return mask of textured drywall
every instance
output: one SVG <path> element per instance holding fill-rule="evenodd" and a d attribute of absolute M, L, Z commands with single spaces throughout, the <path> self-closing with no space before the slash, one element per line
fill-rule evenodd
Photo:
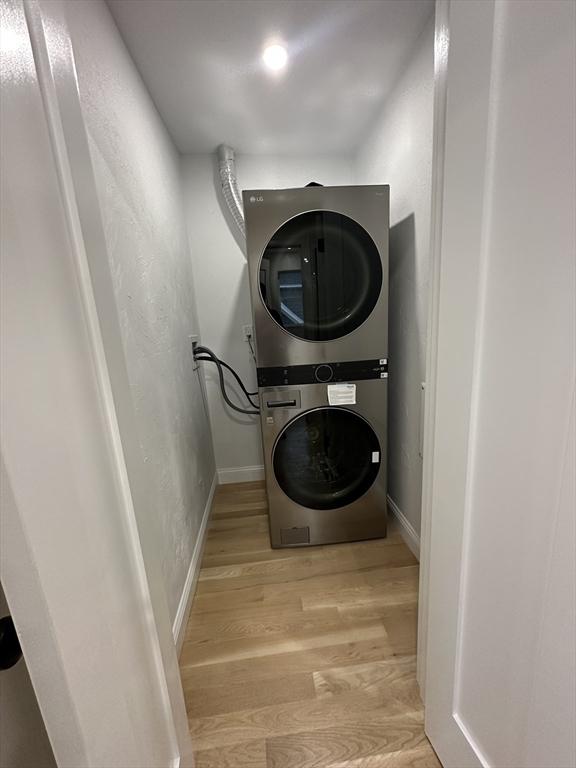
<path fill-rule="evenodd" d="M 425 375 L 431 187 L 433 105 L 433 17 L 420 38 L 411 58 L 371 132 L 362 144 L 355 159 L 356 181 L 362 184 L 388 183 L 391 189 L 389 344 L 390 371 L 389 388 L 388 489 L 391 497 L 416 531 L 420 532 L 421 484 L 422 464 L 420 455 L 421 385 Z"/>
<path fill-rule="evenodd" d="M 202 341 L 238 370 L 250 389 L 255 389 L 255 369 L 242 334 L 242 325 L 252 323 L 246 259 L 232 234 L 220 207 L 214 175 L 214 155 L 188 155 L 183 157 L 183 170 L 186 208 Z M 328 185 L 343 185 L 353 183 L 352 160 L 345 156 L 309 156 L 287 157 L 239 155 L 237 159 L 238 184 L 241 189 L 296 187 L 315 181 Z M 223 405 L 214 370 L 204 363 L 217 466 L 222 479 L 252 479 L 253 473 L 249 468 L 262 465 L 260 427 L 256 418 L 235 413 Z"/>
<path fill-rule="evenodd" d="M 159 542 L 168 602 L 172 620 L 176 614 L 214 472 L 214 462 L 210 430 L 198 376 L 192 366 L 189 335 L 198 331 L 187 234 L 184 221 L 178 156 L 123 43 L 105 3 L 98 0 L 69 4 L 68 15 L 77 65 L 80 93 L 88 131 L 104 226 L 141 446 L 149 477 L 153 508 L 159 519 L 162 537 Z"/>

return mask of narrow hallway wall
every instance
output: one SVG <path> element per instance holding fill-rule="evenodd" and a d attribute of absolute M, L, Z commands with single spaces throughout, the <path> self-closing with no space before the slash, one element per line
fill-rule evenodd
<path fill-rule="evenodd" d="M 422 404 L 421 384 L 425 377 L 430 219 L 433 112 L 433 56 L 434 20 L 432 16 L 421 36 L 411 58 L 386 103 L 379 119 L 359 149 L 355 159 L 356 184 L 390 184 L 391 189 L 389 358 L 390 367 L 388 416 L 389 420 L 388 483 L 389 497 L 419 538 L 420 530 L 421 483 L 422 467 L 420 452 Z"/>
<path fill-rule="evenodd" d="M 104 1 L 98 0 L 68 4 L 68 18 L 75 51 L 80 93 L 88 131 L 122 332 L 122 336 L 142 451 L 153 497 L 151 505 L 159 519 L 161 559 L 171 620 L 176 617 L 215 472 L 210 429 L 199 380 L 192 366 L 189 338 L 198 328 L 186 229 L 183 217 L 179 157 L 125 47 Z"/>

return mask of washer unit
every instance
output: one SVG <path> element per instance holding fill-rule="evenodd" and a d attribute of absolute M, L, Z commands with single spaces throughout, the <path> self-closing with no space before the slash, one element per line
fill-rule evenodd
<path fill-rule="evenodd" d="M 343 362 L 387 357 L 389 186 L 376 186 L 328 187 L 317 186 L 282 190 L 250 190 L 243 193 L 247 235 L 247 250 L 258 367 L 281 367 L 333 361 Z"/>
<path fill-rule="evenodd" d="M 381 377 L 386 368 L 377 360 L 334 366 L 334 381 L 344 378 L 356 388 L 355 403 L 343 406 L 329 405 L 328 388 L 338 384 L 304 383 L 314 376 L 316 366 L 304 366 L 288 370 L 292 385 L 262 386 L 260 390 L 261 417 L 269 511 L 271 543 L 273 547 L 316 545 L 381 537 L 386 536 L 386 409 L 387 379 Z M 352 382 L 355 373 L 366 378 Z"/>
<path fill-rule="evenodd" d="M 253 311 L 271 538 L 272 547 L 317 545 L 386 536 L 386 453 L 388 266 L 389 186 L 335 187 L 312 186 L 300 189 L 244 191 L 248 262 Z"/>

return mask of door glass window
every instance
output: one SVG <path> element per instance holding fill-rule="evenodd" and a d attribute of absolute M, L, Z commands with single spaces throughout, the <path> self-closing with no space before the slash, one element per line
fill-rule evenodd
<path fill-rule="evenodd" d="M 328 211 L 312 211 L 298 216 L 284 224 L 273 236 L 265 250 L 260 265 L 260 290 L 263 301 L 274 320 L 291 334 L 314 342 L 338 338 L 351 332 L 364 322 L 376 305 L 382 285 L 381 259 L 374 241 L 358 223 L 346 216 Z"/>
<path fill-rule="evenodd" d="M 280 298 L 280 312 L 283 324 L 294 325 L 304 325 L 304 316 L 302 282 L 302 274 L 300 270 L 283 270 L 278 272 L 278 283 Z"/>
<path fill-rule="evenodd" d="M 361 496 L 370 488 L 377 476 L 380 465 L 380 446 L 376 435 L 366 420 L 355 413 L 342 408 L 327 407 L 309 411 L 291 421 L 280 435 L 274 448 L 273 463 L 275 475 L 282 490 L 295 502 L 305 507 L 316 509 L 334 509 L 351 503 Z"/>

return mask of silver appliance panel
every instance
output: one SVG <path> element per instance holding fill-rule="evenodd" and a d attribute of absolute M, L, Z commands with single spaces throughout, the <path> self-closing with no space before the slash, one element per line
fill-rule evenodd
<path fill-rule="evenodd" d="M 374 482 L 364 494 L 350 504 L 333 509 L 311 509 L 296 503 L 282 489 L 275 474 L 273 460 L 276 441 L 286 427 L 297 417 L 311 410 L 329 406 L 327 384 L 310 384 L 299 386 L 261 388 L 259 393 L 261 408 L 261 425 L 264 451 L 271 541 L 273 547 L 316 545 L 385 537 L 387 525 L 386 466 L 387 402 L 387 379 L 373 379 L 356 382 L 356 404 L 341 407 L 357 414 L 369 424 L 378 439 L 380 451 L 379 467 Z M 277 403 L 287 403 L 283 407 Z"/>
<path fill-rule="evenodd" d="M 348 361 L 384 357 L 388 357 L 388 241 L 389 219 L 389 187 L 385 185 L 348 187 L 311 187 L 281 190 L 246 190 L 243 195 L 247 227 L 247 249 L 258 367 L 285 366 L 318 363 L 328 360 Z M 273 236 L 282 225 L 293 218 L 310 211 L 331 211 L 346 216 L 359 224 L 370 236 L 377 248 L 381 259 L 382 283 L 378 301 L 369 316 L 359 327 L 342 337 L 327 341 L 315 341 L 303 339 L 291 334 L 274 320 L 264 303 L 260 291 L 260 266 L 263 254 Z"/>

